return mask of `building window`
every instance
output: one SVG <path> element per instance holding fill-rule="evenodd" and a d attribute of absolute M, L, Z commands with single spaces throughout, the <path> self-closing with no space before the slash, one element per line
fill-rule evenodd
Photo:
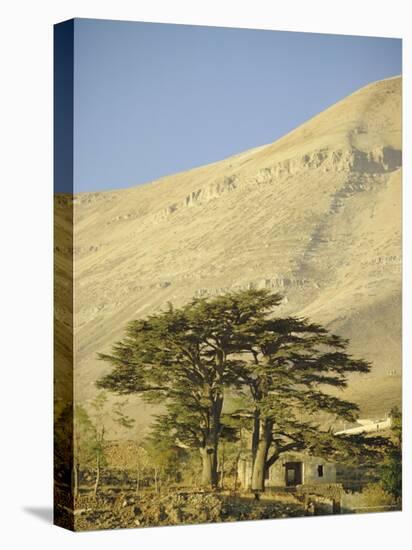
<path fill-rule="evenodd" d="M 318 477 L 323 477 L 324 473 L 323 465 L 318 465 L 317 469 L 318 473 Z"/>

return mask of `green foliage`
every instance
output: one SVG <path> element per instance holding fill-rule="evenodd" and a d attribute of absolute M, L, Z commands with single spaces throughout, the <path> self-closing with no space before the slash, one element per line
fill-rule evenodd
<path fill-rule="evenodd" d="M 124 409 L 127 405 L 127 401 L 119 401 L 114 403 L 112 410 L 112 418 L 115 423 L 124 428 L 130 429 L 134 426 L 135 420 L 124 413 Z"/>
<path fill-rule="evenodd" d="M 239 388 L 244 384 L 240 375 L 245 364 L 240 355 L 249 351 L 250 345 L 247 336 L 248 327 L 260 322 L 282 299 L 263 290 L 250 290 L 217 297 L 212 300 L 196 299 L 177 310 L 170 305 L 166 311 L 129 323 L 124 340 L 114 345 L 110 355 L 100 354 L 100 359 L 110 362 L 113 367 L 111 372 L 98 381 L 98 387 L 110 390 L 120 394 L 140 393 L 147 402 L 160 402 L 166 406 L 168 419 L 173 421 L 179 437 L 184 444 L 203 449 L 206 457 L 213 453 L 211 477 L 216 481 L 217 447 L 223 426 L 221 419 L 225 389 Z"/>
<path fill-rule="evenodd" d="M 391 430 L 395 445 L 400 450 L 402 446 L 402 414 L 398 407 L 393 407 L 390 412 L 391 424 Z"/>
<path fill-rule="evenodd" d="M 367 506 L 373 510 L 382 510 L 382 508 L 386 508 L 390 509 L 396 505 L 396 500 L 392 494 L 383 488 L 380 484 L 375 483 L 373 484 L 369 484 L 362 492 L 362 496 L 366 506 Z"/>
<path fill-rule="evenodd" d="M 95 440 L 96 432 L 95 427 L 84 406 L 77 404 L 74 411 L 74 443 L 75 441 L 74 451 L 76 463 L 80 466 L 90 465 L 95 455 L 95 447 L 96 443 Z"/>
<path fill-rule="evenodd" d="M 383 467 L 382 466 L 381 480 L 381 484 L 384 490 L 388 492 L 397 499 L 401 499 L 402 495 L 402 469 L 401 454 L 397 451 L 392 451 L 387 458 Z"/>
<path fill-rule="evenodd" d="M 268 467 L 282 451 L 306 449 L 323 455 L 355 456 L 376 457 L 376 450 L 384 441 L 371 438 L 336 438 L 329 432 L 322 432 L 313 420 L 321 413 L 351 421 L 357 417 L 358 405 L 328 394 L 327 388 L 346 388 L 348 373 L 369 373 L 370 363 L 351 357 L 346 351 L 349 342 L 307 319 L 295 317 L 277 318 L 273 314 L 282 297 L 265 290 L 250 289 L 208 299 L 195 299 L 178 309 L 170 305 L 166 311 L 129 323 L 124 339 L 114 345 L 110 354 L 99 354 L 100 359 L 112 365 L 112 371 L 97 382 L 98 387 L 123 395 L 137 393 L 147 402 L 164 404 L 166 412 L 159 417 L 155 432 L 162 426 L 163 433 L 156 444 L 201 449 L 213 454 L 213 466 L 216 474 L 219 442 L 222 437 L 236 439 L 238 426 L 247 419 L 254 432 L 255 446 L 264 433 L 272 452 L 267 461 Z M 242 402 L 229 414 L 223 415 L 223 401 L 228 394 Z M 166 449 L 162 447 L 158 453 L 166 455 Z"/>
<path fill-rule="evenodd" d="M 319 455 L 352 458 L 356 455 L 375 457 L 379 445 L 383 444 L 383 438 L 374 441 L 363 438 L 335 438 L 331 432 L 321 431 L 315 422 L 319 414 L 328 415 L 331 421 L 338 417 L 353 422 L 358 414 L 358 405 L 331 395 L 327 392 L 328 387 L 344 389 L 347 385 L 347 375 L 354 372 L 367 373 L 370 369 L 370 364 L 362 360 L 352 358 L 346 351 L 348 341 L 330 333 L 322 326 L 298 317 L 276 318 L 263 314 L 258 321 L 250 321 L 241 329 L 245 349 L 250 358 L 238 370 L 243 386 L 248 388 L 249 396 L 235 413 L 240 416 L 253 418 L 253 453 L 257 452 L 259 441 L 263 438 L 268 449 L 266 468 L 274 463 L 281 452 L 306 450 Z"/>
<path fill-rule="evenodd" d="M 391 431 L 394 441 L 394 445 L 388 452 L 381 470 L 381 485 L 383 489 L 399 502 L 402 497 L 402 416 L 400 411 L 396 408 L 392 409 L 390 414 L 392 421 Z"/>
<path fill-rule="evenodd" d="M 134 421 L 123 413 L 123 407 L 127 404 L 123 402 L 117 402 L 110 408 L 107 392 L 101 391 L 96 396 L 89 404 L 89 412 L 83 404 L 77 404 L 74 411 L 74 423 L 73 428 L 75 465 L 79 470 L 87 467 L 92 467 L 99 471 L 101 467 L 107 465 L 106 455 L 107 445 L 105 438 L 106 427 L 109 420 L 114 421 L 124 427 L 129 428 L 133 425 Z"/>
<path fill-rule="evenodd" d="M 98 469 L 103 465 L 105 465 L 105 457 L 104 453 L 105 449 L 105 426 L 108 414 L 106 408 L 108 400 L 108 395 L 104 392 L 99 392 L 90 404 L 92 410 L 93 426 L 94 430 L 92 442 L 91 442 L 94 455 L 96 459 Z"/>
<path fill-rule="evenodd" d="M 183 476 L 184 470 L 189 459 L 190 455 L 187 448 L 180 443 L 178 436 L 178 432 L 171 417 L 160 415 L 155 422 L 150 435 L 147 439 L 145 445 L 145 449 L 148 454 L 150 465 L 158 469 L 160 473 L 161 477 L 169 479 L 169 481 L 180 482 Z"/>

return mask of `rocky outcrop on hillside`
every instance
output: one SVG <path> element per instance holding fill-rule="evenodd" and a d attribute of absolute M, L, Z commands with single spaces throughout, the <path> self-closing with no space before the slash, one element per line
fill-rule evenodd
<path fill-rule="evenodd" d="M 279 312 L 308 316 L 351 339 L 351 350 L 374 363 L 373 376 L 400 368 L 401 224 L 401 78 L 394 78 L 371 84 L 323 112 L 275 143 L 254 149 L 222 161 L 140 186 L 119 191 L 81 194 L 74 198 L 75 235 L 73 244 L 75 279 L 76 396 L 80 399 L 90 398 L 94 391 L 94 381 L 106 369 L 96 359 L 96 353 L 107 350 L 120 337 L 127 322 L 163 307 L 169 301 L 179 305 L 195 296 L 207 296 L 246 287 L 270 288 L 284 296 Z"/>

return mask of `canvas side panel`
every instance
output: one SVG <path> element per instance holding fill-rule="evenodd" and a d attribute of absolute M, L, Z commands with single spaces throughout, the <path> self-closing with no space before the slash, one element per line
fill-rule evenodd
<path fill-rule="evenodd" d="M 73 84 L 74 20 L 55 25 L 54 30 L 54 523 L 59 526 L 74 530 L 74 506 L 76 477 L 75 473 L 73 431 L 73 367 L 74 357 L 73 334 L 73 175 Z"/>

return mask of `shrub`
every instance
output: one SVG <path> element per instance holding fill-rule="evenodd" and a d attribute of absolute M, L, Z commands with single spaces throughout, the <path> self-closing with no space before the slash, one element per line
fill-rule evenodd
<path fill-rule="evenodd" d="M 368 485 L 363 491 L 362 494 L 364 498 L 365 505 L 371 508 L 378 508 L 376 509 L 386 508 L 390 509 L 396 507 L 397 503 L 396 499 L 379 484 L 377 483 Z"/>

